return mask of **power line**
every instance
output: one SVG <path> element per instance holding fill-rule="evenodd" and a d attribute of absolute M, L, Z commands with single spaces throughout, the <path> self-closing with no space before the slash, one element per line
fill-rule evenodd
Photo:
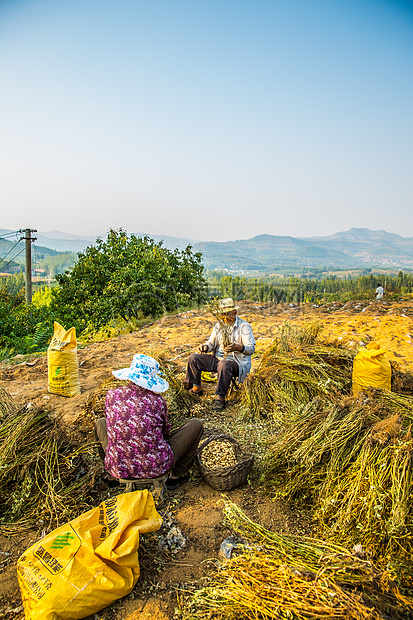
<path fill-rule="evenodd" d="M 14 248 L 19 244 L 22 239 L 19 239 L 11 249 L 3 256 L 1 260 L 3 261 L 8 255 L 9 254 L 11 253 L 9 252 L 12 252 Z"/>
<path fill-rule="evenodd" d="M 19 232 L 20 231 L 17 231 L 13 232 L 7 233 L 0 235 L 0 238 L 12 237 L 17 235 Z"/>
<path fill-rule="evenodd" d="M 1 269 L 5 270 L 8 266 L 9 265 L 21 254 L 22 254 L 25 249 L 24 246 L 21 251 L 10 260 L 5 266 L 1 266 Z"/>
<path fill-rule="evenodd" d="M 17 233 L 23 233 L 26 235 L 18 239 L 14 246 L 6 253 L 1 262 L 4 263 L 4 258 L 10 254 L 20 241 L 25 240 L 25 247 L 6 264 L 2 269 L 6 269 L 24 250 L 26 252 L 25 271 L 25 292 L 27 305 L 30 305 L 32 301 L 32 252 L 31 248 L 36 238 L 31 236 L 31 233 L 38 232 L 33 229 L 28 228 L 24 229 L 20 229 Z M 10 236 L 9 232 L 4 236 Z"/>

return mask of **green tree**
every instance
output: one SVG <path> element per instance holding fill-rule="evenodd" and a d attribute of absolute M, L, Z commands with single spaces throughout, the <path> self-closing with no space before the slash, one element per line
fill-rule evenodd
<path fill-rule="evenodd" d="M 126 319 L 133 317 L 158 315 L 163 312 L 201 303 L 206 300 L 206 282 L 203 276 L 203 266 L 201 262 L 202 253 L 193 253 L 190 245 L 183 251 L 176 250 L 172 251 L 147 236 L 141 237 L 129 236 L 122 229 L 116 230 L 111 229 L 105 242 L 99 237 L 94 245 L 89 246 L 78 258 L 71 270 L 56 276 L 59 286 L 52 290 L 52 308 L 63 324 L 75 326 L 79 332 L 88 325 L 97 328 L 107 325 L 112 319 L 119 317 Z"/>
<path fill-rule="evenodd" d="M 39 268 L 46 269 L 47 274 L 53 277 L 64 272 L 72 267 L 76 259 L 77 255 L 75 252 L 59 252 L 58 254 L 51 256 L 46 256 L 38 261 L 37 266 Z"/>
<path fill-rule="evenodd" d="M 47 346 L 51 338 L 53 330 L 53 318 L 49 308 L 44 305 L 27 305 L 23 288 L 16 294 L 8 292 L 7 287 L 0 287 L 0 359 L 17 353 L 22 354 L 44 350 Z"/>
<path fill-rule="evenodd" d="M 0 289 L 2 289 L 8 293 L 13 296 L 16 295 L 16 296 L 23 292 L 23 297 L 24 299 L 25 280 L 24 273 L 20 272 L 0 279 Z"/>

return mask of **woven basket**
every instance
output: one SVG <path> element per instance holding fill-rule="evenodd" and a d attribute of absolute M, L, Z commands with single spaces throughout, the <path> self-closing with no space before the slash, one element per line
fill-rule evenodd
<path fill-rule="evenodd" d="M 223 433 L 221 434 L 213 434 L 203 441 L 199 447 L 197 452 L 196 461 L 202 475 L 205 480 L 209 485 L 218 490 L 230 490 L 246 483 L 248 474 L 251 470 L 254 458 L 253 455 L 248 455 L 243 453 L 238 443 L 229 435 Z M 235 455 L 238 462 L 234 465 L 223 467 L 217 467 L 213 468 L 205 466 L 202 461 L 202 450 L 212 441 L 222 441 L 232 443 L 234 448 Z"/>

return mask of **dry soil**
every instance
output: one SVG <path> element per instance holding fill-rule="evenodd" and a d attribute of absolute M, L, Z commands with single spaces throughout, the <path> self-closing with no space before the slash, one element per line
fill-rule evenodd
<path fill-rule="evenodd" d="M 159 532 L 142 536 L 140 552 L 141 578 L 131 594 L 91 617 L 95 620 L 163 620 L 173 618 L 180 591 L 197 587 L 215 564 L 221 543 L 230 533 L 223 524 L 222 493 L 210 487 L 194 472 L 190 481 L 173 493 L 167 492 L 158 509 L 167 522 L 180 528 L 186 544 L 180 549 L 159 551 L 158 542 L 166 534 L 165 525 Z M 20 406 L 31 402 L 37 406 L 49 409 L 61 417 L 69 427 L 84 416 L 86 398 L 110 377 L 112 370 L 129 366 L 133 354 L 138 352 L 173 360 L 178 372 L 184 372 L 187 357 L 209 334 L 214 320 L 203 308 L 165 317 L 143 327 L 134 333 L 121 335 L 109 340 L 79 346 L 78 354 L 81 395 L 71 398 L 66 398 L 49 393 L 47 383 L 47 358 L 45 354 L 27 359 L 18 357 L 0 364 L 0 384 Z M 253 370 L 257 367 L 264 352 L 271 342 L 278 326 L 286 320 L 293 324 L 315 319 L 323 324 L 322 337 L 327 340 L 338 340 L 354 350 L 374 339 L 387 350 L 389 359 L 398 363 L 402 371 L 413 370 L 413 301 L 396 303 L 372 301 L 346 304 L 304 305 L 262 304 L 242 302 L 238 314 L 251 323 L 257 341 L 256 354 L 253 360 Z M 294 513 L 281 501 L 272 501 L 253 484 L 241 487 L 227 493 L 249 516 L 269 529 L 286 532 L 306 532 L 307 526 L 305 515 Z M 40 532 L 33 530 L 21 536 L 0 538 L 0 618 L 20 619 L 23 615 L 16 574 L 16 562 L 21 553 L 39 538 Z M 205 405 L 194 406 L 194 412 L 199 411 L 207 428 L 221 428 L 232 433 L 241 443 L 244 439 L 248 449 L 255 451 L 258 461 L 262 453 L 260 425 L 251 425 L 242 431 L 237 416 L 236 395 L 223 414 L 213 415 Z M 203 402 L 212 401 L 213 384 L 208 384 Z M 108 489 L 107 495 L 114 492 Z"/>

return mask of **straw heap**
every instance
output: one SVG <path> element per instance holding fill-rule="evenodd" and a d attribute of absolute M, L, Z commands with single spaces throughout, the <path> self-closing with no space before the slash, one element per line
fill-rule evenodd
<path fill-rule="evenodd" d="M 91 445 L 85 445 L 78 449 L 73 447 L 57 421 L 47 411 L 26 407 L 19 410 L 13 407 L 0 423 L 0 532 L 11 534 L 39 524 L 43 530 L 55 526 L 90 507 L 92 501 L 89 495 L 96 473 L 86 460 L 83 454 L 90 451 Z"/>
<path fill-rule="evenodd" d="M 266 458 L 263 482 L 271 492 L 312 509 L 320 532 L 332 539 L 345 545 L 362 544 L 381 566 L 386 565 L 396 573 L 405 588 L 413 587 L 412 571 L 413 537 L 413 482 L 412 469 L 413 441 L 409 430 L 413 415 L 413 399 L 377 390 L 364 400 L 346 399 L 336 404 L 327 404 L 316 398 L 274 439 Z"/>
<path fill-rule="evenodd" d="M 330 345 L 316 343 L 321 327 L 319 323 L 308 322 L 300 329 L 286 322 L 280 328 L 271 346 L 264 355 L 259 366 L 246 382 L 241 404 L 241 409 L 244 416 L 250 418 L 270 416 L 283 425 L 288 418 L 306 405 L 317 396 L 331 399 L 344 392 L 350 392 L 353 354 L 346 349 Z"/>
<path fill-rule="evenodd" d="M 343 618 L 358 620 L 364 619 L 405 618 L 413 611 L 413 601 L 402 595 L 387 573 L 379 570 L 371 562 L 362 559 L 343 548 L 308 538 L 304 539 L 271 532 L 253 522 L 232 502 L 227 501 L 224 510 L 228 525 L 243 539 L 242 554 L 230 560 L 208 580 L 207 585 L 182 602 L 181 617 L 185 620 L 200 618 L 229 619 L 234 620 L 282 618 L 312 619 Z"/>
<path fill-rule="evenodd" d="M 350 393 L 353 354 L 334 346 L 317 344 L 319 324 L 309 322 L 300 329 L 285 323 L 248 383 L 243 398 L 243 412 L 250 417 L 270 416 L 280 424 L 280 432 L 272 438 L 263 465 L 262 481 L 271 494 L 287 499 L 312 511 L 319 533 L 332 541 L 349 546 L 361 544 L 380 567 L 386 567 L 394 573 L 404 588 L 413 588 L 413 473 L 412 468 L 413 444 L 410 428 L 413 418 L 413 397 L 392 392 L 372 389 L 357 400 L 345 395 Z M 406 394 L 411 380 L 398 371 L 393 383 L 403 387 Z"/>

